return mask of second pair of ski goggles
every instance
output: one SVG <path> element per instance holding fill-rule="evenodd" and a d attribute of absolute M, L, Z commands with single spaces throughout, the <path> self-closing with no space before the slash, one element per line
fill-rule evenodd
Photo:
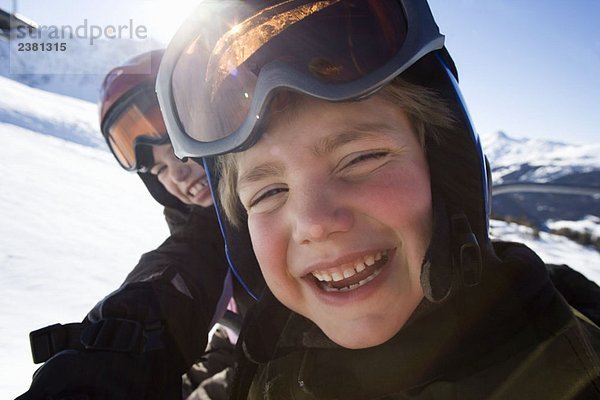
<path fill-rule="evenodd" d="M 150 146 L 164 144 L 169 140 L 164 122 L 156 96 L 154 85 L 150 84 L 145 84 L 133 90 L 122 97 L 109 111 L 107 116 L 103 121 L 101 129 L 109 147 L 120 165 L 126 170 L 133 171 L 147 172 L 153 165 L 152 151 Z"/>
<path fill-rule="evenodd" d="M 368 96 L 408 68 L 426 54 L 443 47 L 444 41 L 425 0 L 334 0 L 312 1 L 293 0 L 281 1 L 219 1 L 205 1 L 177 32 L 163 57 L 157 80 L 157 92 L 174 151 L 180 157 L 201 157 L 242 150 L 251 146 L 258 138 L 258 127 L 271 100 L 278 89 L 286 89 L 330 101 L 345 101 Z"/>

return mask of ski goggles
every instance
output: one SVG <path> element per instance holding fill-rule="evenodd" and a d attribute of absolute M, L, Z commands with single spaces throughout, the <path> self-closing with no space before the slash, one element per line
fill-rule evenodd
<path fill-rule="evenodd" d="M 284 1 L 222 1 L 204 2 L 179 30 L 171 42 L 162 60 L 157 81 L 157 94 L 175 153 L 180 157 L 202 157 L 242 150 L 251 146 L 258 138 L 258 128 L 271 100 L 278 89 L 286 89 L 330 101 L 346 101 L 371 95 L 428 53 L 443 48 L 444 40 L 425 0 L 335 0 L 313 1 L 290 0 Z"/>
<path fill-rule="evenodd" d="M 147 146 L 164 144 L 168 142 L 168 137 L 153 85 L 143 85 L 124 96 L 109 112 L 102 125 L 101 129 L 109 147 L 120 165 L 126 170 L 145 172 L 152 167 L 153 161 L 151 149 Z"/>

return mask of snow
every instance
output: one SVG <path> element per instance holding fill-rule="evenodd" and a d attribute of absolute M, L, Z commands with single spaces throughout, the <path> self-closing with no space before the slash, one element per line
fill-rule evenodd
<path fill-rule="evenodd" d="M 490 236 L 493 238 L 524 243 L 526 245 L 536 252 L 544 262 L 555 264 L 566 264 L 585 275 L 588 278 L 600 284 L 600 253 L 592 248 L 582 246 L 574 242 L 563 236 L 543 232 L 539 232 L 539 238 L 531 228 L 516 224 L 500 221 L 492 220 L 490 224 Z M 597 224 L 595 229 L 599 229 Z"/>
<path fill-rule="evenodd" d="M 0 328 L 0 399 L 15 398 L 27 389 L 36 366 L 31 361 L 28 335 L 30 331 L 52 324 L 80 321 L 96 302 L 118 287 L 143 253 L 157 247 L 168 235 L 160 206 L 152 200 L 138 177 L 121 169 L 106 148 L 98 130 L 95 104 L 34 88 L 0 76 L 0 287 L 3 294 L 0 298 L 0 313 L 3 319 Z M 524 242 L 534 249 L 547 262 L 566 263 L 600 284 L 600 256 L 597 251 L 578 245 L 564 237 L 542 233 L 536 238 L 528 228 L 493 220 L 492 232 L 496 237 Z M 507 166 L 519 157 L 528 157 L 532 149 L 525 138 L 512 147 L 507 139 L 495 155 Z M 599 168 L 598 147 L 589 150 L 574 146 L 571 152 L 574 158 L 563 164 Z M 600 223 L 597 215 L 582 221 L 597 230 Z M 547 159 L 558 144 L 549 144 L 545 149 Z M 513 147 L 525 147 L 528 151 L 515 153 Z M 555 221 L 556 227 L 565 222 Z"/>
<path fill-rule="evenodd" d="M 562 228 L 567 228 L 573 231 L 582 232 L 587 232 L 591 234 L 592 238 L 600 238 L 600 217 L 591 215 L 590 215 L 582 220 L 578 221 L 559 221 L 549 220 L 546 224 L 550 229 L 555 230 L 559 230 Z"/>
<path fill-rule="evenodd" d="M 0 121 L 45 134 L 60 137 L 70 141 L 94 147 L 105 147 L 104 140 L 99 133 L 98 110 L 96 104 L 70 97 L 56 94 L 27 86 L 10 79 L 0 76 L 0 85 L 2 92 L 0 99 Z"/>
<path fill-rule="evenodd" d="M 77 140 L 88 135 L 90 145 L 93 135 L 100 136 L 94 129 L 96 117 L 93 104 L 52 94 L 14 90 L 14 82 L 0 78 L 1 93 L 9 93 L 13 101 L 8 103 L 4 94 L 0 99 L 0 239 L 0 285 L 3 294 L 0 298 L 0 314 L 4 320 L 0 327 L 0 399 L 10 399 L 25 391 L 36 368 L 31 361 L 28 335 L 30 331 L 52 324 L 80 321 L 96 302 L 118 287 L 143 253 L 157 247 L 168 235 L 161 208 L 149 195 L 138 176 L 123 171 L 105 147 L 84 146 L 14 125 L 33 126 L 28 120 L 14 117 L 17 112 L 30 117 L 44 133 L 57 133 L 61 126 Z M 57 106 L 49 111 L 46 107 L 54 101 Z M 30 99 L 29 107 L 20 94 Z"/>

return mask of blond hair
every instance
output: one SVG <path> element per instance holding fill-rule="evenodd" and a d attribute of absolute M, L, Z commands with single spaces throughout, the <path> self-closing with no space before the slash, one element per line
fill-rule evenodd
<path fill-rule="evenodd" d="M 426 149 L 426 140 L 440 141 L 444 131 L 451 129 L 456 123 L 456 119 L 450 108 L 437 92 L 432 89 L 410 83 L 400 78 L 396 79 L 376 93 L 383 99 L 400 107 L 407 116 L 423 148 Z M 220 177 L 218 191 L 222 207 L 229 222 L 235 227 L 240 227 L 245 211 L 239 200 L 237 193 L 238 173 L 237 153 L 229 153 L 217 157 L 217 170 Z M 299 101 L 302 95 L 293 93 L 286 93 L 286 107 L 280 108 L 277 112 L 286 112 L 294 109 L 294 105 Z"/>

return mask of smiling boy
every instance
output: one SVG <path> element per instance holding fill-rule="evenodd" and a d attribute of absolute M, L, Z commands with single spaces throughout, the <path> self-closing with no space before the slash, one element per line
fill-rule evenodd
<path fill-rule="evenodd" d="M 224 170 L 237 175 L 237 193 L 248 215 L 248 226 L 257 258 L 264 276 L 276 297 L 291 309 L 312 320 L 336 343 L 349 348 L 363 348 L 383 343 L 400 329 L 424 297 L 420 282 L 421 264 L 431 236 L 431 196 L 428 165 L 422 143 L 405 113 L 390 101 L 378 95 L 362 102 L 335 104 L 303 97 L 297 97 L 292 109 L 280 111 L 273 116 L 257 144 L 235 157 L 236 172 L 225 166 Z M 322 112 L 320 119 L 310 117 Z"/>
<path fill-rule="evenodd" d="M 489 183 L 486 163 L 456 84 L 456 71 L 425 1 L 290 1 L 206 3 L 180 30 L 167 50 L 157 81 L 158 96 L 176 154 L 181 157 L 204 157 L 210 183 L 217 198 L 232 268 L 236 270 L 249 240 L 268 288 L 247 320 L 239 345 L 243 352 L 232 398 L 372 399 L 600 398 L 599 328 L 572 312 L 550 283 L 543 262 L 530 250 L 519 244 L 492 243 L 489 237 Z"/>

